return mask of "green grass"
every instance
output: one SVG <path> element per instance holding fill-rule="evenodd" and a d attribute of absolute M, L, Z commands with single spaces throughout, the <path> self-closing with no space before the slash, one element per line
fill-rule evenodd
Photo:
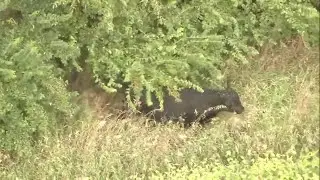
<path fill-rule="evenodd" d="M 142 118 L 134 117 L 120 121 L 106 116 L 106 121 L 100 122 L 90 117 L 79 126 L 71 128 L 69 133 L 47 138 L 45 142 L 30 150 L 30 154 L 15 160 L 0 152 L 0 179 L 141 179 L 294 179 L 319 179 L 319 68 L 318 53 L 312 50 L 287 48 L 263 56 L 254 60 L 250 66 L 236 68 L 232 71 L 237 82 L 233 84 L 239 92 L 246 110 L 244 114 L 238 115 L 227 113 L 221 113 L 214 122 L 205 128 L 195 127 L 185 130 L 175 125 L 171 125 L 152 127 L 145 126 Z"/>

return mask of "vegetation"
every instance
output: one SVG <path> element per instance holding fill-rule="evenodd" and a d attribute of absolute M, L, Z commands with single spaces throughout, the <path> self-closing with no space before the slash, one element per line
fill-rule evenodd
<path fill-rule="evenodd" d="M 169 177 L 176 179 L 234 178 L 247 179 L 264 178 L 319 179 L 319 14 L 313 6 L 314 1 L 261 1 L 241 0 L 195 1 L 153 0 L 137 1 L 133 0 L 85 1 L 60 0 L 30 1 L 8 0 L 0 3 L 0 163 L 0 179 L 86 178 L 129 179 L 164 179 Z M 110 98 L 104 96 L 114 96 L 124 92 L 129 104 L 134 105 L 130 96 L 139 97 L 142 89 L 146 88 L 148 93 L 155 91 L 160 101 L 162 97 L 161 87 L 166 87 L 175 96 L 180 88 L 191 87 L 198 89 L 222 86 L 225 73 L 232 77 L 246 109 L 246 113 L 239 115 L 222 114 L 207 128 L 194 127 L 188 130 L 184 130 L 175 125 L 158 126 L 154 127 L 144 124 L 144 118 L 133 116 L 120 120 L 111 112 L 103 108 Z M 89 89 L 104 89 L 96 94 Z"/>

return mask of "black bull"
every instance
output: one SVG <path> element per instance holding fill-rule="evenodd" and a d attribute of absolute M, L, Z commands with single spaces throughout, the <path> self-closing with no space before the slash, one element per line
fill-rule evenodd
<path fill-rule="evenodd" d="M 176 101 L 176 99 L 165 91 L 163 106 L 164 107 L 163 111 L 160 111 L 160 104 L 158 100 L 154 94 L 151 95 L 153 105 L 147 106 L 145 96 L 142 96 L 140 100 L 140 105 L 137 109 L 142 113 L 152 118 L 153 117 L 156 121 L 165 122 L 168 120 L 174 120 L 183 119 L 186 126 L 188 126 L 193 122 L 197 121 L 201 124 L 208 122 L 212 118 L 216 116 L 218 112 L 222 111 L 237 112 L 235 113 L 240 114 L 245 110 L 240 100 L 238 93 L 231 89 L 232 88 L 228 88 L 224 90 L 217 90 L 205 89 L 202 93 L 197 91 L 193 89 L 183 89 L 180 93 L 180 101 Z"/>

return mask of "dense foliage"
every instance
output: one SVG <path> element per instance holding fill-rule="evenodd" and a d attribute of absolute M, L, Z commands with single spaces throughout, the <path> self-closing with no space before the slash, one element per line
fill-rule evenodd
<path fill-rule="evenodd" d="M 37 0 L 29 1 L 7 0 L 0 3 L 1 18 L 0 41 L 0 148 L 13 150 L 30 145 L 30 138 L 47 132 L 48 128 L 52 128 L 73 116 L 75 111 L 71 102 L 72 94 L 67 91 L 65 79 L 73 71 L 80 71 L 85 68 L 89 69 L 96 83 L 109 92 L 114 92 L 125 84 L 138 96 L 143 87 L 149 91 L 155 91 L 161 100 L 162 95 L 161 87 L 167 87 L 174 95 L 181 87 L 192 87 L 197 88 L 219 86 L 224 74 L 226 64 L 231 63 L 248 64 L 247 56 L 257 54 L 259 47 L 265 43 L 278 42 L 282 39 L 301 34 L 312 45 L 319 45 L 317 34 L 319 30 L 318 13 L 309 2 L 293 1 L 284 1 L 219 0 L 215 1 L 205 0 L 198 1 L 148 0 L 141 1 L 133 0 L 86 1 L 60 0 Z"/>

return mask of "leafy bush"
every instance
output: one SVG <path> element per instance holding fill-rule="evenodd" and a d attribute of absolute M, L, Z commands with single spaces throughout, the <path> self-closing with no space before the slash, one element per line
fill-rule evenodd
<path fill-rule="evenodd" d="M 43 53 L 36 42 L 22 38 L 18 38 L 6 36 L 2 32 L 1 37 L 1 42 L 9 41 L 6 43 L 1 43 L 0 58 L 0 138 L 0 149 L 4 148 L 11 150 L 16 150 L 22 148 L 27 148 L 31 146 L 30 142 L 38 140 L 39 136 L 47 134 L 49 129 L 56 131 L 57 123 L 61 125 L 67 120 L 71 118 L 73 114 L 73 106 L 70 101 L 72 96 L 65 89 L 65 83 L 54 74 L 54 67 L 46 63 Z"/>

